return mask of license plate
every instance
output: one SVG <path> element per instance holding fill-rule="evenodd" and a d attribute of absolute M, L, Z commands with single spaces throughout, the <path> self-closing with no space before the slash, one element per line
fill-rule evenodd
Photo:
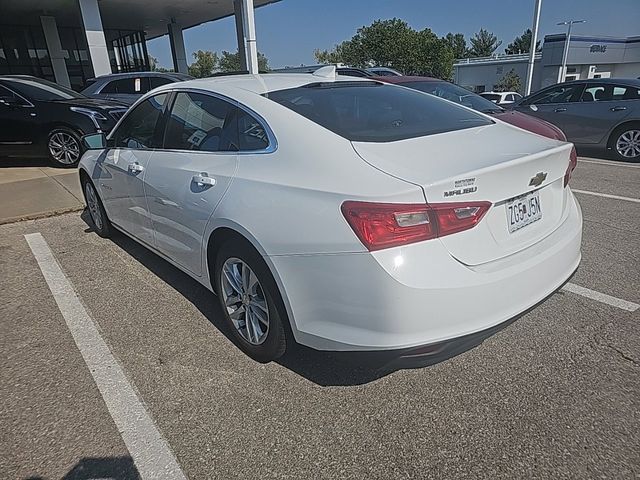
<path fill-rule="evenodd" d="M 541 219 L 542 217 L 541 205 L 539 195 L 539 191 L 535 191 L 507 201 L 506 208 L 507 221 L 509 232 L 512 233 L 528 225 Z"/>

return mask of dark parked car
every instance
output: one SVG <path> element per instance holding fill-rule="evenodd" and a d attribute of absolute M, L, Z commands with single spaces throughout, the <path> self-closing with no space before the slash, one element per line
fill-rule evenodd
<path fill-rule="evenodd" d="M 125 73 L 106 75 L 89 80 L 88 85 L 81 93 L 89 97 L 120 101 L 128 105 L 132 105 L 136 100 L 149 91 L 159 86 L 171 83 L 194 79 L 190 75 L 168 72 L 133 72 L 129 73 Z"/>
<path fill-rule="evenodd" d="M 514 109 L 545 120 L 554 124 L 563 130 L 569 141 L 573 142 L 577 148 L 596 148 L 603 151 L 608 150 L 618 159 L 629 161 L 640 161 L 640 79 L 590 79 L 567 82 L 545 88 L 521 100 L 514 105 Z"/>
<path fill-rule="evenodd" d="M 566 137 L 560 129 L 549 123 L 519 112 L 508 111 L 489 100 L 464 88 L 446 81 L 430 77 L 408 76 L 386 76 L 377 78 L 381 81 L 397 84 L 425 92 L 466 106 L 473 109 L 492 116 L 518 127 L 549 138 L 566 141 Z"/>
<path fill-rule="evenodd" d="M 76 165 L 82 154 L 81 136 L 85 134 L 110 131 L 127 109 L 127 106 L 116 102 L 90 99 L 74 91 L 51 82 L 30 76 L 0 76 L 0 156 L 35 157 L 48 156 L 54 165 L 66 167 Z"/>

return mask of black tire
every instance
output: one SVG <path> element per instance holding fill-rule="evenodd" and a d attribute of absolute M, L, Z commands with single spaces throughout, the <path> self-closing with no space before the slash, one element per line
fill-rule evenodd
<path fill-rule="evenodd" d="M 275 360 L 283 355 L 287 347 L 287 330 L 284 325 L 288 319 L 280 293 L 268 267 L 257 251 L 249 244 L 241 241 L 231 240 L 221 245 L 216 255 L 213 271 L 214 284 L 223 314 L 225 324 L 233 337 L 237 346 L 251 358 L 261 363 L 265 363 Z M 233 264 L 237 259 L 247 265 L 257 278 L 259 287 L 261 291 L 261 301 L 265 299 L 268 309 L 267 316 L 268 326 L 265 337 L 260 344 L 251 343 L 242 332 L 242 328 L 236 327 L 229 313 L 229 308 L 235 308 L 240 302 L 227 308 L 225 304 L 225 288 L 229 291 L 230 284 L 227 280 L 223 287 L 223 267 L 228 260 Z M 251 307 L 251 302 L 246 306 L 242 303 L 241 307 L 248 311 Z M 254 327 L 253 332 L 255 337 L 256 331 Z M 240 298 L 240 293 L 234 295 Z M 245 333 L 250 329 L 245 328 Z"/>
<path fill-rule="evenodd" d="M 640 162 L 640 123 L 630 123 L 617 128 L 611 135 L 610 144 L 611 152 L 614 158 L 621 161 L 632 162 Z M 618 142 L 626 135 L 628 139 L 632 135 L 637 151 L 634 156 L 629 156 L 623 155 L 618 147 Z M 630 148 L 626 151 L 630 153 L 634 150 Z"/>
<path fill-rule="evenodd" d="M 51 131 L 47 137 L 47 142 L 46 149 L 49 160 L 53 166 L 63 168 L 71 168 L 77 165 L 84 152 L 80 136 L 71 129 L 60 127 Z"/>
<path fill-rule="evenodd" d="M 105 238 L 109 238 L 113 232 L 113 228 L 108 218 L 102 202 L 94 185 L 90 179 L 86 175 L 82 175 L 81 182 L 83 193 L 94 231 L 101 237 Z M 91 198 L 91 190 L 95 196 L 95 200 Z"/>

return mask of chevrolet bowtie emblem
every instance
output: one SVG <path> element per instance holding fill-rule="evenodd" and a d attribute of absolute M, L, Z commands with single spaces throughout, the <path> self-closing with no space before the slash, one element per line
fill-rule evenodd
<path fill-rule="evenodd" d="M 536 187 L 542 184 L 547 177 L 547 173 L 545 172 L 540 172 L 530 179 L 529 186 L 536 186 Z"/>

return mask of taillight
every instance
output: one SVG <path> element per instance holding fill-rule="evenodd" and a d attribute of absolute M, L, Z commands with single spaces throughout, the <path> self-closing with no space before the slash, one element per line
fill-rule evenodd
<path fill-rule="evenodd" d="M 570 155 L 569 165 L 568 165 L 564 178 L 564 188 L 568 185 L 571 178 L 572 173 L 575 169 L 577 165 L 577 153 L 575 147 L 573 145 Z"/>
<path fill-rule="evenodd" d="M 341 210 L 345 218 L 358 237 L 368 250 L 372 251 L 419 242 L 467 230 L 475 226 L 481 219 L 491 206 L 491 202 L 452 203 L 430 204 L 396 204 L 347 201 L 342 204 Z"/>

